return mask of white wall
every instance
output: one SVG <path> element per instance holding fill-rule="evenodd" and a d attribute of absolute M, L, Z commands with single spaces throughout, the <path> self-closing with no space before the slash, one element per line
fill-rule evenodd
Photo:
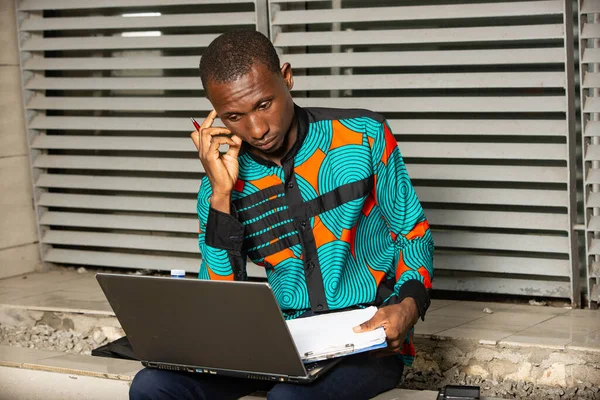
<path fill-rule="evenodd" d="M 17 275 L 35 270 L 40 263 L 34 213 L 25 126 L 24 125 L 20 84 L 19 59 L 18 54 L 14 0 L 1 0 L 0 5 L 0 278 Z"/>

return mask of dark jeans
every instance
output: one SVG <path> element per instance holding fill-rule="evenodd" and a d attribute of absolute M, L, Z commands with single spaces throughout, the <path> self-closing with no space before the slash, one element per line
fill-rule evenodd
<path fill-rule="evenodd" d="M 257 391 L 267 391 L 267 399 L 282 400 L 307 399 L 311 400 L 330 399 L 360 400 L 369 399 L 380 393 L 394 388 L 400 381 L 403 370 L 403 363 L 396 355 L 378 358 L 367 353 L 347 357 L 324 375 L 311 384 L 273 383 L 255 380 L 210 375 L 181 373 L 154 369 L 143 369 L 135 376 L 130 389 L 130 400 L 169 399 L 188 400 L 237 399 Z"/>

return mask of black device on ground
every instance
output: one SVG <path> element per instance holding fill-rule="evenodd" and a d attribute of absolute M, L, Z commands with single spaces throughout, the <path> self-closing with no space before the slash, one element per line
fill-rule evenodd
<path fill-rule="evenodd" d="M 312 382 L 339 362 L 340 358 L 304 365 L 271 289 L 267 283 L 243 282 L 229 282 L 99 273 L 96 277 L 124 331 L 136 357 L 147 367 L 186 372 L 233 376 L 278 382 Z"/>
<path fill-rule="evenodd" d="M 439 390 L 437 400 L 480 400 L 480 388 L 475 386 L 463 386 L 447 385 L 447 386 Z"/>

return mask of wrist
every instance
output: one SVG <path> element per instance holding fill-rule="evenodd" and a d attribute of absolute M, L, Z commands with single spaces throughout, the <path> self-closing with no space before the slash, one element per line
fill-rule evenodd
<path fill-rule="evenodd" d="M 414 298 L 410 297 L 405 297 L 399 304 L 403 309 L 403 310 L 410 318 L 412 325 L 416 324 L 419 318 L 419 310 L 416 302 Z"/>
<path fill-rule="evenodd" d="M 231 213 L 230 204 L 231 206 L 231 193 L 227 194 L 219 193 L 214 193 L 211 195 L 210 202 L 211 208 L 224 213 L 229 214 Z"/>

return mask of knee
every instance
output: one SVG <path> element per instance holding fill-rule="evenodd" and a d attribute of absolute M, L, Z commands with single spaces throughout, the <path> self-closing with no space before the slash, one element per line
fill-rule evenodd
<path fill-rule="evenodd" d="M 161 392 L 164 392 L 164 385 L 169 382 L 162 376 L 166 373 L 160 370 L 144 368 L 137 373 L 134 378 L 130 387 L 129 394 L 130 400 L 147 400 L 158 399 Z"/>
<path fill-rule="evenodd" d="M 303 386 L 296 385 L 283 383 L 275 385 L 267 394 L 267 400 L 299 400 L 306 399 L 306 395 L 302 395 L 302 391 Z M 313 396 L 310 397 L 314 400 Z"/>

